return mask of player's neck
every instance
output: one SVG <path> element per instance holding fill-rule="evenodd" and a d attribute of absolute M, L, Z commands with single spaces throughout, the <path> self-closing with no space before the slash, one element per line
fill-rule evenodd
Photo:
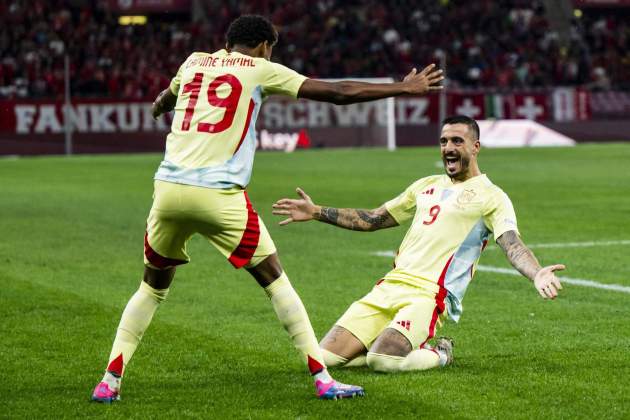
<path fill-rule="evenodd" d="M 258 53 L 257 48 L 249 48 L 244 46 L 236 45 L 232 48 L 227 50 L 229 53 L 234 52 L 253 57 L 261 57 Z"/>
<path fill-rule="evenodd" d="M 455 184 L 462 183 L 468 181 L 468 180 L 478 176 L 483 175 L 482 174 L 478 166 L 475 161 L 475 163 L 470 165 L 467 171 L 463 176 L 456 178 L 451 178 L 451 181 Z"/>

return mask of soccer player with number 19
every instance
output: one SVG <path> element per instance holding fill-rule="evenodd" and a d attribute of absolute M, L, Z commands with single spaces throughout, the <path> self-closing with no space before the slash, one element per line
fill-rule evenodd
<path fill-rule="evenodd" d="M 366 101 L 407 94 L 419 95 L 441 88 L 442 72 L 430 65 L 418 74 L 414 68 L 400 83 L 375 84 L 349 81 L 327 82 L 310 79 L 269 60 L 278 35 L 269 21 L 261 16 L 246 15 L 236 19 L 228 28 L 226 48 L 213 53 L 197 52 L 187 58 L 168 87 L 158 97 L 153 106 L 153 115 L 157 117 L 165 112 L 175 111 L 170 133 L 167 138 L 165 157 L 155 174 L 154 201 L 148 218 L 144 244 L 144 279 L 123 312 L 103 379 L 94 390 L 92 400 L 100 402 L 118 401 L 122 375 L 160 303 L 166 299 L 177 265 L 189 262 L 185 244 L 194 233 L 202 234 L 237 268 L 244 267 L 264 289 L 279 319 L 306 363 L 314 381 L 318 397 L 326 400 L 364 395 L 362 387 L 337 383 L 330 376 L 304 306 L 283 270 L 270 235 L 252 205 L 245 190 L 251 175 L 256 144 L 255 122 L 264 98 L 273 94 L 344 104 Z"/>

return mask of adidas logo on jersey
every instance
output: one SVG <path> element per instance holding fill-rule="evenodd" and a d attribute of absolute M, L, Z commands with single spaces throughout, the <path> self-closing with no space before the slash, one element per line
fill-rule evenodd
<path fill-rule="evenodd" d="M 420 194 L 431 195 L 434 193 L 434 188 L 429 188 L 431 189 L 426 190 Z"/>
<path fill-rule="evenodd" d="M 401 326 L 409 331 L 410 329 L 410 327 L 411 321 L 407 320 L 403 321 L 397 321 L 396 324 L 401 325 Z"/>

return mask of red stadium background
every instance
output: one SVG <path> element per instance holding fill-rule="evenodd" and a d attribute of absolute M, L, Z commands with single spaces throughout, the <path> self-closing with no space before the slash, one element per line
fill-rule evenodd
<path fill-rule="evenodd" d="M 580 141 L 630 141 L 630 0 L 518 1 L 415 1 L 405 5 L 403 14 L 393 1 L 368 1 L 296 3 L 259 0 L 242 4 L 188 0 L 65 0 L 25 2 L 0 0 L 0 51 L 0 155 L 62 153 L 70 130 L 74 153 L 162 151 L 170 117 L 154 121 L 150 116 L 150 103 L 190 52 L 220 49 L 228 22 L 241 13 L 260 13 L 269 16 L 279 29 L 280 41 L 274 52 L 274 59 L 311 77 L 402 77 L 410 68 L 434 61 L 444 63 L 449 77 L 444 105 L 446 114 L 465 114 L 478 119 L 531 119 Z M 257 128 L 271 134 L 279 133 L 300 136 L 299 147 L 356 147 L 384 145 L 365 133 L 384 124 L 382 107 L 375 103 L 338 107 L 329 104 L 272 99 L 262 108 Z M 423 97 L 400 97 L 395 102 L 396 137 L 398 146 L 434 145 L 441 113 L 439 95 Z M 135 26 L 121 20 L 122 15 L 142 17 Z"/>

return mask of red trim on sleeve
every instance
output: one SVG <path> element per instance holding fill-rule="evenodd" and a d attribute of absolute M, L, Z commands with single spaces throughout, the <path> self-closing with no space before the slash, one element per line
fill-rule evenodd
<path fill-rule="evenodd" d="M 160 269 L 166 269 L 166 268 L 183 264 L 185 264 L 189 261 L 168 258 L 160 255 L 154 250 L 153 250 L 149 244 L 148 237 L 148 232 L 145 232 L 144 245 L 144 253 L 147 259 L 151 264 Z"/>
<path fill-rule="evenodd" d="M 258 215 L 254 209 L 249 199 L 247 192 L 243 191 L 247 206 L 248 216 L 245 230 L 240 242 L 237 247 L 232 253 L 228 259 L 235 268 L 240 268 L 249 263 L 258 245 L 260 235 L 260 231 L 258 219 Z"/>
<path fill-rule="evenodd" d="M 239 142 L 233 154 L 233 155 L 237 153 L 241 146 L 248 131 L 251 121 L 252 114 L 255 107 L 255 103 L 252 98 L 250 101 L 245 125 Z"/>

